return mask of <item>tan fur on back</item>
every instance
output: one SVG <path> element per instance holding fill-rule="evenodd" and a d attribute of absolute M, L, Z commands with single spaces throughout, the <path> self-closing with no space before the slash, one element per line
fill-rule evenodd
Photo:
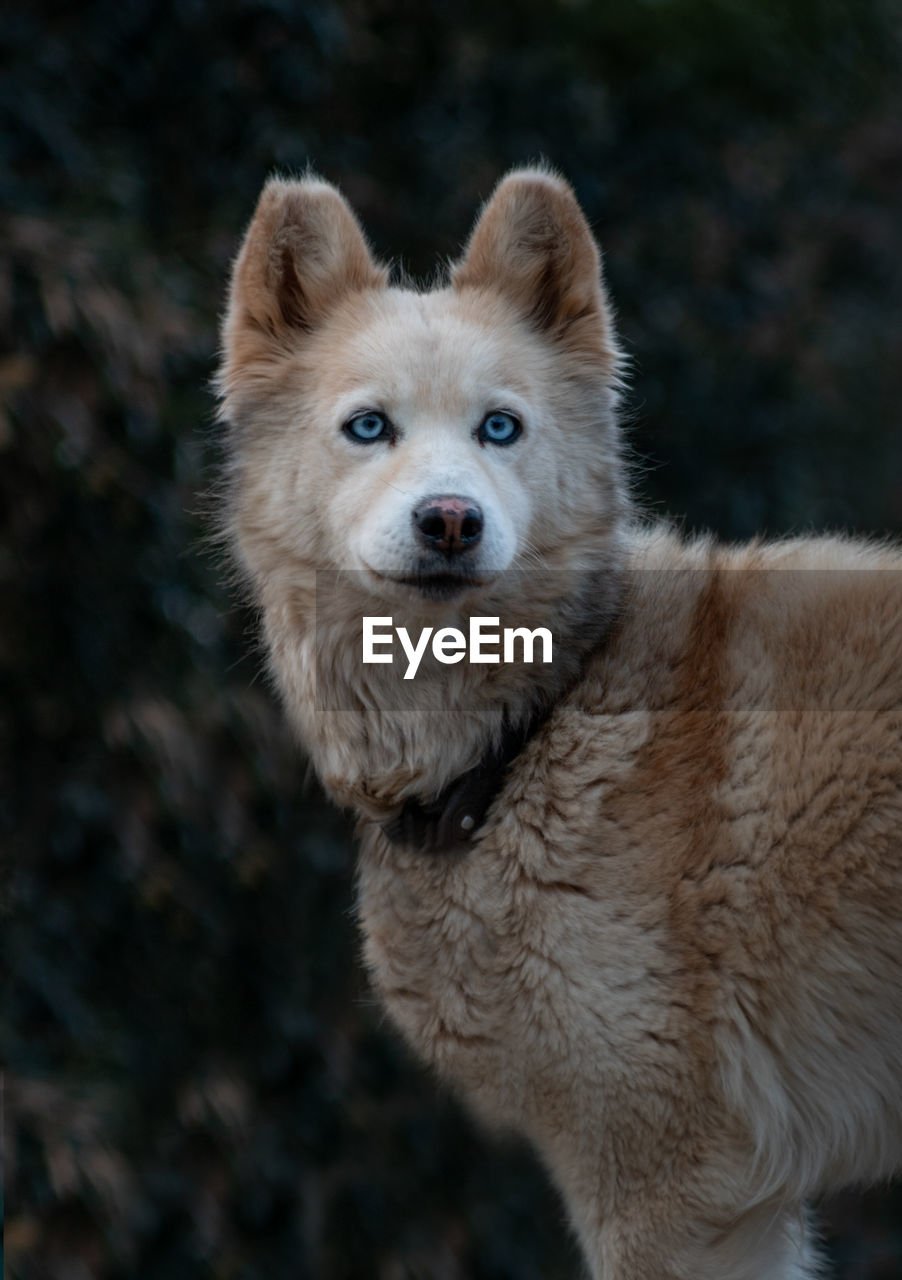
<path fill-rule="evenodd" d="M 509 175 L 487 206 L 448 287 L 424 294 L 390 287 L 341 195 L 319 180 L 268 185 L 236 265 L 224 333 L 223 416 L 229 425 L 231 501 L 225 519 L 239 564 L 260 607 L 271 664 L 290 718 L 331 795 L 360 814 L 359 912 L 370 975 L 396 1026 L 490 1125 L 516 1129 L 534 1141 L 564 1197 L 593 1276 L 607 1280 L 802 1280 L 817 1273 L 803 1204 L 824 1191 L 890 1176 L 902 1163 L 902 553 L 888 546 L 824 537 L 732 548 L 643 525 L 629 510 L 615 422 L 619 362 L 595 244 L 568 186 L 544 170 Z M 426 625 L 451 625 L 483 612 L 557 629 L 576 657 L 564 671 L 454 666 L 440 692 L 389 709 L 384 669 L 360 664 L 360 615 L 389 614 L 403 605 Z M 440 856 L 390 844 L 379 824 L 411 796 L 429 800 L 483 756 L 507 720 L 525 717 L 539 692 L 556 708 L 510 769 L 476 843 Z M 486 584 L 439 606 L 399 583 L 413 557 L 410 508 L 429 493 L 472 494 L 487 518 L 476 564 Z M 479 444 L 474 424 L 501 407 L 522 419 L 523 437 L 504 450 Z M 349 441 L 346 423 L 362 410 L 382 412 L 396 427 L 390 444 Z M 315 574 L 326 569 L 338 584 L 326 598 Z"/>

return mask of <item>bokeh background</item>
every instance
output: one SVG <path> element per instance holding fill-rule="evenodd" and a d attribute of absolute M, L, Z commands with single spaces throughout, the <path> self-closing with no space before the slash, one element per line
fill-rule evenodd
<path fill-rule="evenodd" d="M 261 675 L 253 623 L 206 547 L 202 495 L 218 459 L 210 383 L 228 263 L 267 173 L 315 166 L 356 204 L 378 250 L 424 279 L 462 244 L 477 206 L 507 166 L 545 155 L 571 178 L 605 247 L 608 277 L 633 370 L 627 415 L 638 489 L 649 506 L 732 537 L 823 527 L 902 532 L 902 12 L 895 0 L 348 0 L 92 0 L 76 5 L 34 0 L 6 5 L 0 28 L 0 592 L 4 1019 L 7 1269 L 17 1280 L 560 1280 L 580 1274 L 559 1203 L 527 1150 L 485 1137 L 400 1046 L 370 997 L 357 960 L 350 828 L 310 784 Z M 902 1277 L 902 1196 L 891 1188 L 823 1207 L 835 1275 L 854 1280 Z"/>

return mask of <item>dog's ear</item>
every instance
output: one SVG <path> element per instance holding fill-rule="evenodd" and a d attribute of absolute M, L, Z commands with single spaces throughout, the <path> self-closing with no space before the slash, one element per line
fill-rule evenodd
<path fill-rule="evenodd" d="M 298 334 L 314 329 L 338 299 L 350 292 L 383 287 L 388 272 L 374 261 L 355 216 L 338 190 L 324 181 L 311 177 L 298 181 L 272 178 L 265 185 L 234 267 L 224 333 L 227 360 L 243 339 L 252 337 L 283 347 L 296 341 Z"/>
<path fill-rule="evenodd" d="M 539 168 L 517 170 L 504 177 L 486 204 L 471 235 L 462 260 L 452 268 L 452 281 L 456 290 L 491 289 L 507 297 L 530 322 L 542 330 L 616 363 L 617 352 L 602 281 L 600 254 L 588 224 L 569 185 L 552 172 Z"/>

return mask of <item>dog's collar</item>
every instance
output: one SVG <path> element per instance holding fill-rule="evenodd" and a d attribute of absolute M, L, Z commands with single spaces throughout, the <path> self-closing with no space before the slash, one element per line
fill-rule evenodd
<path fill-rule="evenodd" d="M 537 732 L 545 725 L 554 710 L 583 677 L 591 659 L 605 641 L 619 614 L 622 591 L 617 590 L 614 608 L 602 617 L 600 626 L 583 650 L 576 670 L 555 697 L 538 704 L 527 721 L 519 726 L 505 725 L 499 745 L 488 752 L 476 766 L 458 777 L 430 803 L 410 798 L 395 816 L 381 823 L 381 829 L 393 845 L 410 847 L 431 854 L 441 854 L 468 844 L 478 835 L 491 805 L 502 789 L 507 771 Z"/>
<path fill-rule="evenodd" d="M 432 854 L 441 854 L 470 843 L 480 831 L 490 806 L 502 788 L 506 772 L 550 715 L 552 707 L 542 706 L 523 726 L 506 726 L 498 747 L 487 753 L 477 765 L 458 777 L 433 801 L 425 803 L 416 798 L 408 800 L 398 814 L 380 825 L 393 845 L 410 847 Z"/>

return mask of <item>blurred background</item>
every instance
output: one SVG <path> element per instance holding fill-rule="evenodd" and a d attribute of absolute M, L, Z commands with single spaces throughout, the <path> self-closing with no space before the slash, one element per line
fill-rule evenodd
<path fill-rule="evenodd" d="M 902 532 L 902 12 L 896 0 L 519 0 L 508 4 L 383 0 L 89 0 L 79 6 L 38 0 L 6 6 L 0 29 L 0 592 L 4 1017 L 7 1266 L 17 1280 L 412 1280 L 560 1280 L 580 1274 L 560 1205 L 527 1150 L 483 1136 L 401 1046 L 369 996 L 358 958 L 349 824 L 326 807 L 291 743 L 261 674 L 252 618 L 228 589 L 199 512 L 218 457 L 210 384 L 228 266 L 266 174 L 314 166 L 353 200 L 379 253 L 426 279 L 464 240 L 477 207 L 506 167 L 545 155 L 571 179 L 600 238 L 633 376 L 627 415 L 638 489 L 649 506 L 731 537 L 824 527 Z M 824 1205 L 823 1220 L 836 1275 L 848 1280 L 902 1277 L 902 1196 L 893 1188 Z"/>

